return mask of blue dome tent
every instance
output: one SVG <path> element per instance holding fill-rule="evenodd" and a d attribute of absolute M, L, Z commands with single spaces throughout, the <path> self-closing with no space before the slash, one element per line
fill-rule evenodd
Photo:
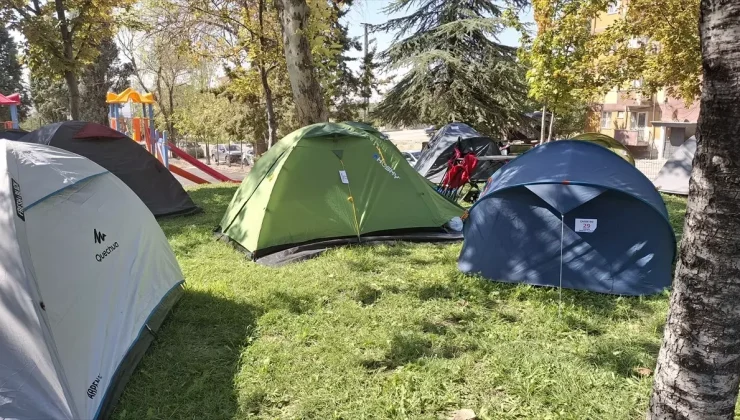
<path fill-rule="evenodd" d="M 676 242 L 665 205 L 652 183 L 636 168 L 608 149 L 589 142 L 564 140 L 549 143 L 531 150 L 506 165 L 492 176 L 480 198 L 470 210 L 464 227 L 465 241 L 457 264 L 464 273 L 477 273 L 492 280 L 569 288 L 624 295 L 643 295 L 657 293 L 670 286 L 672 277 L 671 270 L 676 248 Z"/>

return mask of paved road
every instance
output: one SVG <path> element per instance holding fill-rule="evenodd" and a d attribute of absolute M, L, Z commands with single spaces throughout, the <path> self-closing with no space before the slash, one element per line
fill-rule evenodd
<path fill-rule="evenodd" d="M 389 131 L 385 132 L 390 138 L 393 143 L 402 151 L 417 151 L 421 150 L 422 142 L 428 141 L 429 137 L 425 134 L 424 130 L 402 130 L 400 131 Z"/>

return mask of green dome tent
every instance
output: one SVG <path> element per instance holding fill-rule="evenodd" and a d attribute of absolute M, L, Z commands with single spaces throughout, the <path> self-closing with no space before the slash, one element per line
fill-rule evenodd
<path fill-rule="evenodd" d="M 609 149 L 633 165 L 635 165 L 635 160 L 627 148 L 621 143 L 615 139 L 605 134 L 589 132 L 591 133 L 583 133 L 571 138 L 574 140 L 579 140 L 588 141 L 600 145 Z"/>
<path fill-rule="evenodd" d="M 463 209 L 438 194 L 407 162 L 391 143 L 346 124 L 321 123 L 305 127 L 286 136 L 261 157 L 235 194 L 216 232 L 224 239 L 231 241 L 255 260 L 266 265 L 276 265 L 310 257 L 330 247 L 349 243 L 406 240 L 413 242 L 462 240 L 461 233 L 447 231 L 443 226 L 450 220 L 463 214 Z"/>

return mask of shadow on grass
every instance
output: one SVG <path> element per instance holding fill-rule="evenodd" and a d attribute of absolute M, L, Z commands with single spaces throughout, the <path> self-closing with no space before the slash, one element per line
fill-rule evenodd
<path fill-rule="evenodd" d="M 157 338 L 134 373 L 116 409 L 113 418 L 118 419 L 167 418 L 233 418 L 238 414 L 237 395 L 234 386 L 234 378 L 237 373 L 240 354 L 253 339 L 254 327 L 259 311 L 253 306 L 186 288 L 184 294 L 159 331 Z"/>
<path fill-rule="evenodd" d="M 467 352 L 476 350 L 477 346 L 472 342 L 457 342 L 451 338 L 445 338 L 438 336 L 445 332 L 446 328 L 428 332 L 438 335 L 434 340 L 429 334 L 411 333 L 395 334 L 390 342 L 390 346 L 383 358 L 366 360 L 361 362 L 362 366 L 369 370 L 391 370 L 412 363 L 416 363 L 425 358 L 435 359 L 451 359 L 459 356 Z"/>
<path fill-rule="evenodd" d="M 620 340 L 613 339 L 606 341 L 599 341 L 589 352 L 584 359 L 589 363 L 611 371 L 618 375 L 625 377 L 638 376 L 636 369 L 647 367 L 652 369 L 656 362 L 660 347 L 660 343 L 647 341 L 629 342 L 624 342 Z"/>
<path fill-rule="evenodd" d="M 408 292 L 414 293 L 421 300 L 425 301 L 437 299 L 448 300 L 465 300 L 477 303 L 489 308 L 493 308 L 505 301 L 524 301 L 537 302 L 544 305 L 558 305 L 559 297 L 558 288 L 491 281 L 480 277 L 463 275 L 455 272 L 446 282 L 419 284 L 413 285 Z M 661 294 L 643 297 L 635 297 L 611 295 L 579 290 L 562 289 L 562 297 L 564 304 L 571 305 L 589 312 L 593 316 L 611 319 L 615 320 L 649 316 L 653 314 L 656 309 L 650 303 L 664 300 L 665 296 Z M 576 325 L 573 319 L 574 327 L 582 329 L 587 332 L 597 333 L 598 328 L 594 326 Z"/>

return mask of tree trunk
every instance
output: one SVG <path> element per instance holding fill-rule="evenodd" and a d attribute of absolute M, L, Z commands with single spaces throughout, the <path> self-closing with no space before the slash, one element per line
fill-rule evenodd
<path fill-rule="evenodd" d="M 209 144 L 208 140 L 205 140 L 205 153 L 206 163 L 207 165 L 211 165 L 211 158 Z"/>
<path fill-rule="evenodd" d="M 555 118 L 555 115 L 553 111 L 551 111 L 550 122 L 549 126 L 549 130 L 547 140 L 547 142 L 550 142 L 552 140 L 553 130 L 553 126 Z"/>
<path fill-rule="evenodd" d="M 303 126 L 328 121 L 328 115 L 323 98 L 320 85 L 316 77 L 312 61 L 309 43 L 305 35 L 310 11 L 305 0 L 276 0 L 280 17 L 283 35 L 285 57 L 296 109 L 298 123 Z"/>
<path fill-rule="evenodd" d="M 540 139 L 539 143 L 540 145 L 544 143 L 545 135 L 545 131 L 546 111 L 546 106 L 543 106 L 542 110 L 541 127 Z"/>
<path fill-rule="evenodd" d="M 684 232 L 670 303 L 670 310 L 665 328 L 663 344 L 660 350 L 648 415 L 648 419 L 733 419 L 740 379 L 740 252 L 738 242 L 740 235 L 740 150 L 737 140 L 740 136 L 740 17 L 740 2 L 733 0 L 701 0 L 700 25 L 703 76 L 703 84 L 697 136 L 698 141 L 691 180 Z"/>
<path fill-rule="evenodd" d="M 63 55 L 66 62 L 64 63 L 66 68 L 64 75 L 65 80 L 68 87 L 69 97 L 69 111 L 73 120 L 80 120 L 80 96 L 78 80 L 74 70 L 75 59 L 73 45 L 73 36 L 68 27 L 63 0 L 55 0 L 55 9 L 59 23 L 60 32 L 63 46 Z"/>
<path fill-rule="evenodd" d="M 265 104 L 268 130 L 267 131 L 267 140 L 266 148 L 269 149 L 277 140 L 277 124 L 274 110 L 273 95 L 271 88 L 269 84 L 268 75 L 264 68 L 260 67 L 260 75 L 265 98 Z"/>

